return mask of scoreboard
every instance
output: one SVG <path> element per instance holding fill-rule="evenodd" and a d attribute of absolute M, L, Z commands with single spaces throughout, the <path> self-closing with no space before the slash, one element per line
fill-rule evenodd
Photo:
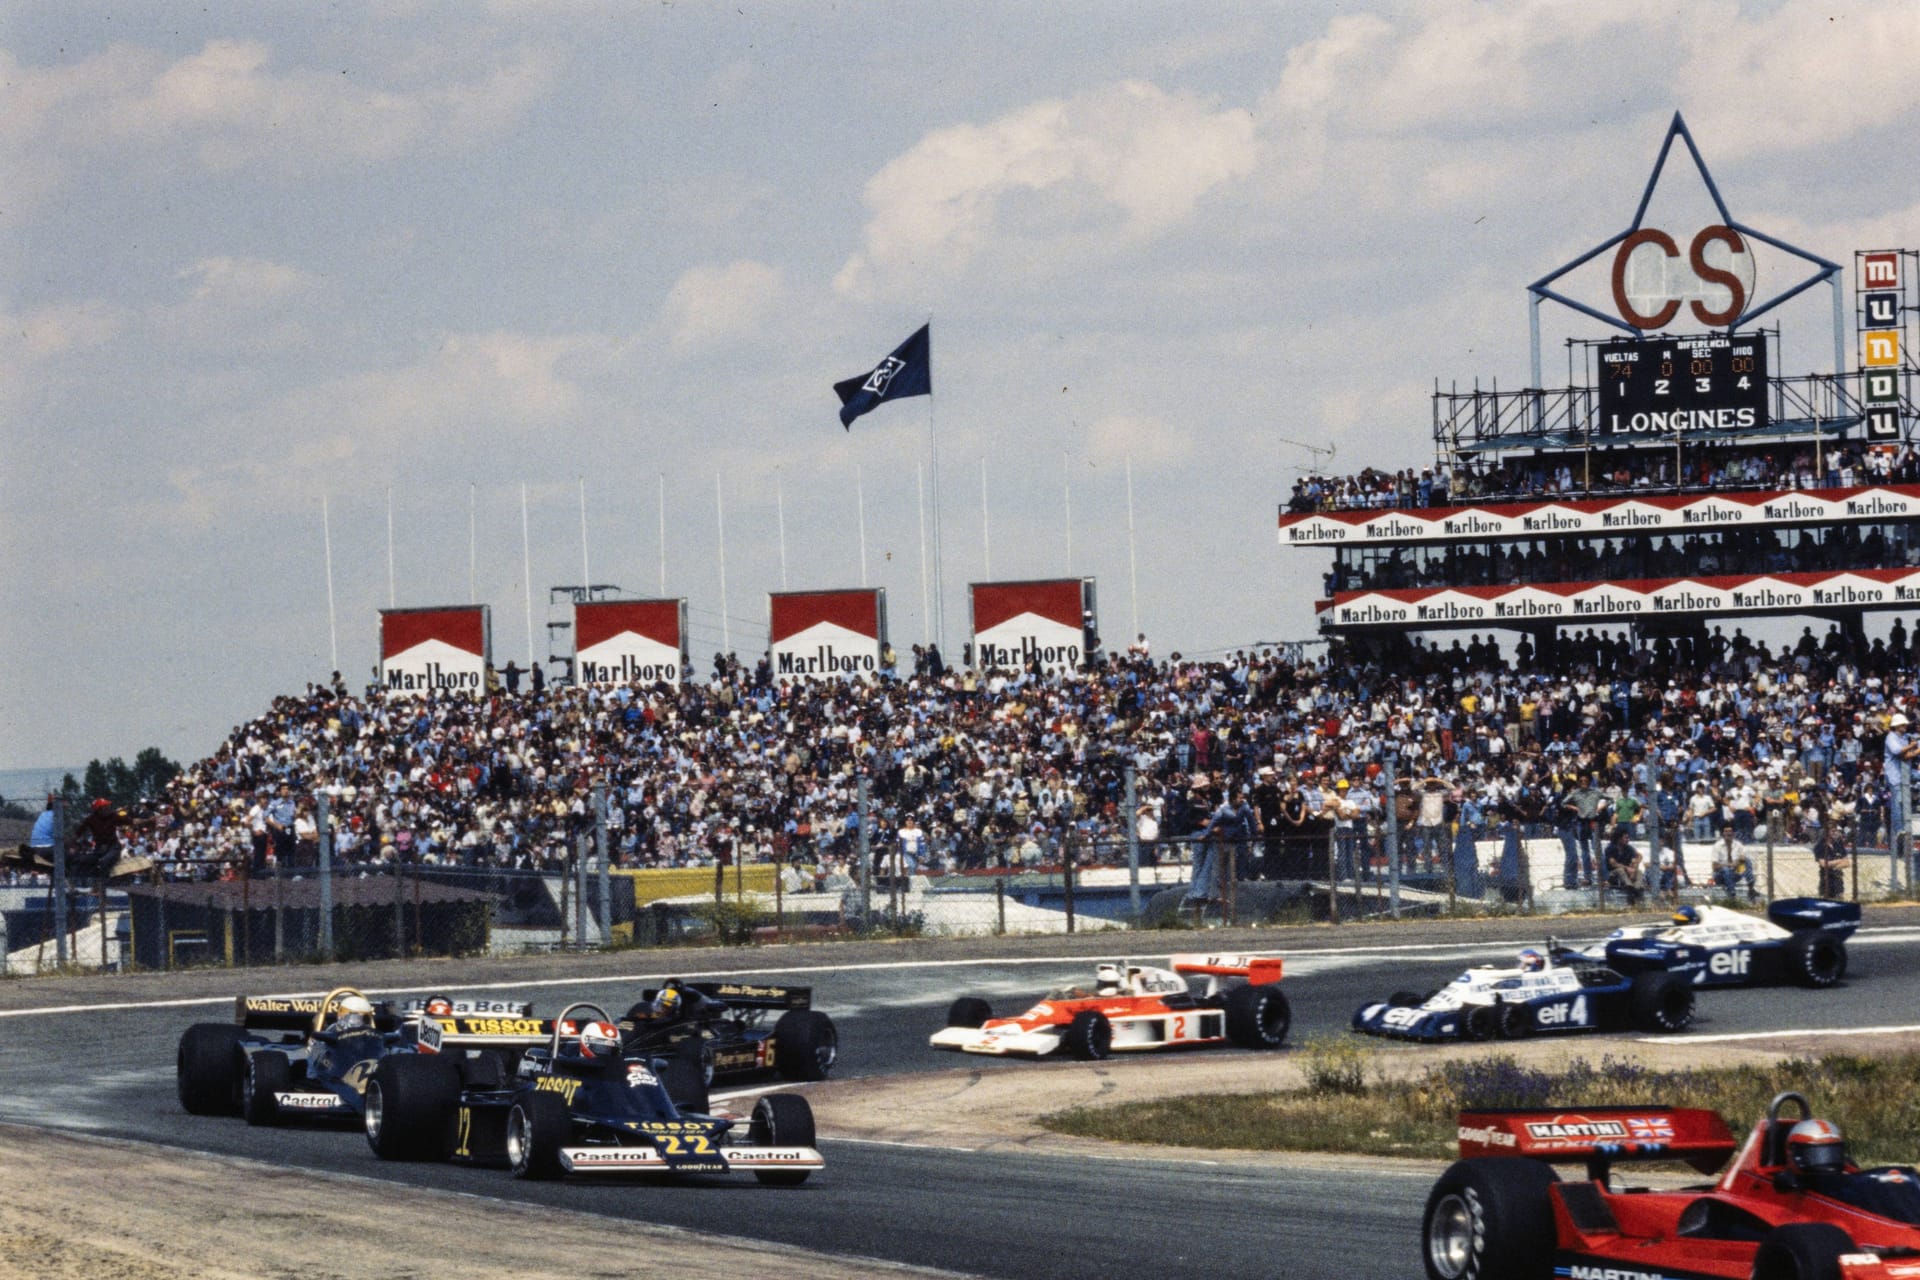
<path fill-rule="evenodd" d="M 1599 345 L 1599 431 L 1602 435 L 1651 437 L 1698 433 L 1757 431 L 1767 426 L 1767 365 L 1765 335 L 1755 333 L 1620 339 Z"/>

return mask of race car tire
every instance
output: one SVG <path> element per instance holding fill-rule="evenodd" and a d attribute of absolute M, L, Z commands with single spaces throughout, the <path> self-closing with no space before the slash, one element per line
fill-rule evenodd
<path fill-rule="evenodd" d="M 949 1008 L 946 1025 L 950 1027 L 979 1028 L 992 1016 L 988 1002 L 981 998 L 967 996 L 956 999 Z"/>
<path fill-rule="evenodd" d="M 707 1062 L 700 1042 L 689 1039 L 680 1042 L 669 1057 L 657 1060 L 656 1073 L 662 1086 L 679 1111 L 695 1114 L 709 1114 L 710 1093 Z"/>
<path fill-rule="evenodd" d="M 194 1024 L 184 1032 L 178 1045 L 176 1061 L 176 1085 L 179 1102 L 190 1115 L 234 1114 L 239 1112 L 241 1083 L 244 1061 L 239 1045 L 247 1033 L 236 1024 Z"/>
<path fill-rule="evenodd" d="M 1683 1031 L 1692 1023 L 1695 1012 L 1695 991 L 1690 984 L 1677 975 L 1662 971 L 1648 971 L 1634 976 L 1629 996 L 1630 1020 L 1635 1029 L 1657 1033 L 1675 1033 Z"/>
<path fill-rule="evenodd" d="M 248 1055 L 242 1085 L 242 1113 L 249 1126 L 265 1126 L 277 1124 L 281 1115 L 275 1094 L 287 1090 L 291 1082 L 291 1064 L 286 1054 L 273 1050 L 259 1050 Z"/>
<path fill-rule="evenodd" d="M 1498 1021 L 1494 1008 L 1486 1005 L 1478 1005 L 1469 1009 L 1461 1024 L 1463 1038 L 1473 1041 L 1484 1041 L 1492 1039 L 1498 1032 Z"/>
<path fill-rule="evenodd" d="M 775 1025 L 772 1036 L 777 1072 L 786 1079 L 796 1081 L 817 1081 L 826 1079 L 837 1058 L 837 1032 L 830 1018 L 823 1012 L 811 1009 L 796 1010 L 783 1014 Z"/>
<path fill-rule="evenodd" d="M 1498 1038 L 1512 1040 L 1523 1039 L 1530 1035 L 1534 1027 L 1532 1011 L 1528 1005 L 1512 1002 L 1504 1002 L 1495 1007 L 1495 1033 Z"/>
<path fill-rule="evenodd" d="M 806 1098 L 791 1094 L 770 1094 L 759 1099 L 754 1108 L 749 1125 L 749 1137 L 755 1146 L 814 1146 L 816 1140 L 813 1114 Z M 764 1185 L 796 1186 L 806 1181 L 811 1171 L 805 1170 L 756 1169 L 755 1178 Z"/>
<path fill-rule="evenodd" d="M 507 1151 L 514 1178 L 528 1180 L 555 1180 L 564 1174 L 559 1154 L 571 1131 L 571 1114 L 567 1104 L 558 1094 L 526 1090 L 521 1093 L 510 1110 L 507 1125 Z"/>
<path fill-rule="evenodd" d="M 1787 956 L 1787 971 L 1795 981 L 1810 988 L 1821 989 L 1833 986 L 1843 978 L 1847 970 L 1847 952 L 1843 942 L 1829 934 L 1816 931 L 1797 933 L 1786 942 Z"/>
<path fill-rule="evenodd" d="M 381 1159 L 407 1161 L 442 1160 L 452 1153 L 460 1084 L 459 1071 L 452 1062 L 437 1055 L 396 1054 L 380 1059 L 367 1085 L 364 1100 L 363 1123 L 369 1146 Z"/>
<path fill-rule="evenodd" d="M 1429 1280 L 1545 1280 L 1552 1272 L 1555 1237 L 1549 1186 L 1558 1179 L 1549 1165 L 1512 1156 L 1457 1161 L 1441 1176 L 1428 1196 L 1422 1223 L 1422 1255 Z"/>
<path fill-rule="evenodd" d="M 1276 983 L 1233 987 L 1227 994 L 1225 1004 L 1225 1020 L 1228 1037 L 1235 1044 L 1247 1049 L 1275 1049 L 1284 1042 L 1290 1028 L 1291 1016 L 1289 1000 Z"/>
<path fill-rule="evenodd" d="M 503 1089 L 506 1083 L 506 1071 L 500 1056 L 495 1052 L 484 1051 L 470 1056 L 464 1055 L 454 1058 L 460 1083 L 463 1088 L 479 1091 L 497 1091 Z"/>
<path fill-rule="evenodd" d="M 1083 1010 L 1076 1013 L 1062 1039 L 1062 1044 L 1073 1058 L 1084 1061 L 1104 1060 L 1111 1054 L 1112 1028 L 1110 1020 L 1097 1010 Z"/>
<path fill-rule="evenodd" d="M 1856 1244 L 1844 1229 L 1825 1223 L 1797 1223 L 1778 1226 L 1763 1239 L 1755 1255 L 1751 1280 L 1842 1280 L 1839 1256 L 1856 1252 Z"/>

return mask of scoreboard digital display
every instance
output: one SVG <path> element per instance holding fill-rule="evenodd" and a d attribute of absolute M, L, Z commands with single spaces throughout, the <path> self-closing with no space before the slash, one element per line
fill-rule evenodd
<path fill-rule="evenodd" d="M 1654 437 L 1703 432 L 1751 432 L 1767 426 L 1767 361 L 1764 335 L 1716 334 L 1616 340 L 1599 346 L 1599 430 L 1602 435 Z"/>

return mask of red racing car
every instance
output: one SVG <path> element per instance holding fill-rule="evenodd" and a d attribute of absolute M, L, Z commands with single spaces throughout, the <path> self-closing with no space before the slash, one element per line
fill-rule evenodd
<path fill-rule="evenodd" d="M 957 999 L 950 1008 L 947 1027 L 930 1037 L 932 1046 L 985 1054 L 1043 1056 L 1062 1048 L 1081 1060 L 1105 1059 L 1112 1052 L 1231 1043 L 1256 1050 L 1279 1047 L 1290 1028 L 1290 1006 L 1278 984 L 1283 970 L 1281 959 L 1232 956 L 1175 955 L 1164 968 L 1118 962 L 1097 964 L 1093 983 L 1056 989 L 1018 1017 L 994 1018 L 986 1001 L 973 996 Z M 1205 990 L 1196 995 L 1189 986 L 1189 976 L 1205 977 Z"/>
<path fill-rule="evenodd" d="M 1438 1180 L 1427 1200 L 1422 1233 L 1426 1274 L 1433 1280 L 1875 1280 L 1920 1276 L 1920 1174 L 1909 1166 L 1861 1169 L 1849 1159 L 1838 1127 L 1814 1116 L 1802 1094 L 1778 1094 L 1730 1165 L 1737 1144 L 1722 1117 L 1709 1110 L 1656 1107 L 1609 1107 L 1572 1111 L 1479 1111 L 1460 1114 L 1460 1159 Z M 1727 1167 L 1713 1183 L 1672 1190 L 1621 1189 L 1612 1184 L 1612 1165 L 1627 1160 L 1684 1162 L 1703 1174 Z M 1563 1162 L 1585 1164 L 1585 1179 L 1561 1181 L 1551 1166 Z"/>

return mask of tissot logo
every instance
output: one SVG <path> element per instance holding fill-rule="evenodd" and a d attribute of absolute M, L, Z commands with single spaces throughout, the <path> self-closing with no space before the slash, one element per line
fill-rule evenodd
<path fill-rule="evenodd" d="M 906 364 L 902 359 L 889 355 L 879 366 L 875 368 L 863 385 L 862 390 L 883 396 L 891 381 Z"/>

